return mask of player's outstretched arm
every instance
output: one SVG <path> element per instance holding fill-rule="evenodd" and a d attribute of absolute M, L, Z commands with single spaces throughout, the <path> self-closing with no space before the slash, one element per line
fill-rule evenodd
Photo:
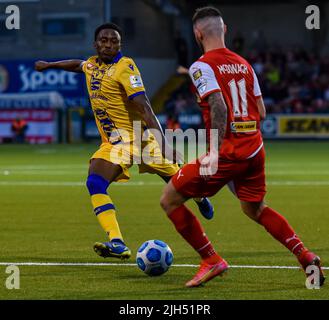
<path fill-rule="evenodd" d="M 71 60 L 66 60 L 58 61 L 54 62 L 40 61 L 35 62 L 35 70 L 41 72 L 45 70 L 52 69 L 59 69 L 67 71 L 80 73 L 84 71 L 82 71 L 83 60 L 73 59 Z"/>
<path fill-rule="evenodd" d="M 181 75 L 189 75 L 189 69 L 184 67 L 180 65 L 179 65 L 176 70 L 177 73 Z"/>
<path fill-rule="evenodd" d="M 143 94 L 144 95 L 139 95 L 133 98 L 132 102 L 141 115 L 146 124 L 149 129 L 156 129 L 159 134 L 155 135 L 159 145 L 162 146 L 162 152 L 164 157 L 175 162 L 183 163 L 183 157 L 177 151 L 173 150 L 171 152 L 171 148 L 164 134 L 161 126 L 157 118 L 154 113 L 149 100 L 147 96 Z M 171 159 L 171 153 L 173 158 Z M 164 152 L 167 151 L 167 154 Z"/>

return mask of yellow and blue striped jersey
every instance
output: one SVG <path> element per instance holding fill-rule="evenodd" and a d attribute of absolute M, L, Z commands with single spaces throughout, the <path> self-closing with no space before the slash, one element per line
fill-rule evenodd
<path fill-rule="evenodd" d="M 82 69 L 85 74 L 88 91 L 97 126 L 103 142 L 110 142 L 114 144 L 121 142 L 128 142 L 134 140 L 133 125 L 133 121 L 141 121 L 143 128 L 145 125 L 140 114 L 134 107 L 131 101 L 134 97 L 141 94 L 145 94 L 145 90 L 140 73 L 133 59 L 123 56 L 120 51 L 110 64 L 100 62 L 97 56 L 93 56 L 83 63 Z"/>

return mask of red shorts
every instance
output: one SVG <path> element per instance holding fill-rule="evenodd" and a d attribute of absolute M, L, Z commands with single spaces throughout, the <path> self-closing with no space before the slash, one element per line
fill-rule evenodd
<path fill-rule="evenodd" d="M 262 201 L 266 194 L 265 171 L 265 152 L 263 147 L 253 158 L 241 161 L 231 162 L 220 160 L 217 173 L 206 180 L 199 174 L 200 165 L 199 161 L 185 165 L 182 169 L 175 174 L 171 180 L 176 190 L 186 198 L 205 197 L 209 197 L 214 195 L 227 184 L 232 192 L 242 201 L 251 202 L 258 202 Z"/>

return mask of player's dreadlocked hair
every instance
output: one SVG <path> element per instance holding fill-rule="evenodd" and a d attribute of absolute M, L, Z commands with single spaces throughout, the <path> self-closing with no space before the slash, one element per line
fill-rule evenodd
<path fill-rule="evenodd" d="M 211 6 L 205 6 L 207 7 L 198 8 L 193 16 L 192 21 L 194 25 L 198 20 L 208 17 L 222 17 L 222 15 L 220 11 L 216 8 Z"/>
<path fill-rule="evenodd" d="M 111 29 L 117 31 L 120 35 L 121 39 L 122 37 L 122 32 L 121 28 L 117 25 L 113 23 L 106 23 L 101 25 L 95 30 L 94 39 L 96 42 L 97 38 L 97 37 L 100 32 L 105 29 Z"/>

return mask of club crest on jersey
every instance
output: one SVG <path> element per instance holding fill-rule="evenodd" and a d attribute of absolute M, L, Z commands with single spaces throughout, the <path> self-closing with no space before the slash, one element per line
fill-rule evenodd
<path fill-rule="evenodd" d="M 130 82 L 132 87 L 134 88 L 143 87 L 143 83 L 141 77 L 138 75 L 132 75 L 134 76 L 130 76 Z"/>
<path fill-rule="evenodd" d="M 133 71 L 134 71 L 134 66 L 131 64 L 129 64 L 129 68 Z"/>
<path fill-rule="evenodd" d="M 193 73 L 193 78 L 195 81 L 199 79 L 202 75 L 202 71 L 199 69 Z"/>

